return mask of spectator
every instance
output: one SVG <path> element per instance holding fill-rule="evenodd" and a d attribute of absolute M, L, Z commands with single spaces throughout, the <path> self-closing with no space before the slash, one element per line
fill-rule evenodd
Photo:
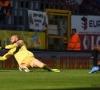
<path fill-rule="evenodd" d="M 68 48 L 66 49 L 71 50 L 81 50 L 81 47 L 79 35 L 76 33 L 76 29 L 74 27 L 72 30 L 72 35 L 68 43 Z"/>

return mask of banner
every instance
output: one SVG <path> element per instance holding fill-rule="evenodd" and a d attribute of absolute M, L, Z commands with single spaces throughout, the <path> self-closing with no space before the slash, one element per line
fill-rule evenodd
<path fill-rule="evenodd" d="M 46 28 L 48 24 L 48 22 L 46 12 L 42 12 L 38 11 L 28 10 L 28 19 L 29 25 L 29 29 L 40 30 L 41 31 L 46 30 Z"/>
<path fill-rule="evenodd" d="M 91 15 L 84 16 L 86 15 L 72 15 L 71 20 L 72 28 L 76 28 L 77 29 L 77 33 L 80 34 L 100 34 L 100 16 L 91 16 L 93 15 L 89 16 Z M 76 22 L 77 20 L 77 24 Z"/>
<path fill-rule="evenodd" d="M 88 16 L 82 15 L 72 15 L 71 20 L 71 28 L 76 28 L 77 32 L 78 33 L 80 37 L 82 50 L 89 50 L 92 48 L 90 47 L 97 45 L 95 46 L 100 46 L 100 16 L 94 16 L 86 15 Z M 76 22 L 77 20 L 77 24 Z"/>
<path fill-rule="evenodd" d="M 5 47 L 6 45 L 10 43 L 10 37 L 13 35 L 17 35 L 22 39 L 23 39 L 27 47 L 27 48 L 31 49 L 35 48 L 36 49 L 45 49 L 45 33 L 41 32 L 33 32 L 19 31 L 12 31 L 4 30 L 0 30 L 0 46 Z"/>
<path fill-rule="evenodd" d="M 67 69 L 91 69 L 93 65 L 93 63 L 91 59 L 91 52 L 83 51 L 84 52 L 80 51 L 79 52 L 77 51 L 64 52 L 62 51 L 63 52 L 49 51 L 32 51 L 36 58 L 48 65 L 48 66 L 52 68 Z M 17 68 L 18 70 L 18 65 L 15 59 L 15 57 L 14 59 L 13 57 L 5 61 L 0 61 L 0 68 L 3 69 L 8 69 L 6 68 L 10 69 Z M 0 51 L 0 55 L 5 55 L 3 54 L 7 52 L 5 51 Z M 100 53 L 98 56 L 98 60 L 100 60 Z"/>

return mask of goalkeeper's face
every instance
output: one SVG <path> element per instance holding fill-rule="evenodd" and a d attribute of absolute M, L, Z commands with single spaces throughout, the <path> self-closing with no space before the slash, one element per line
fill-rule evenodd
<path fill-rule="evenodd" d="M 10 41 L 11 41 L 12 44 L 17 42 L 18 40 L 19 39 L 15 36 L 12 36 Z"/>

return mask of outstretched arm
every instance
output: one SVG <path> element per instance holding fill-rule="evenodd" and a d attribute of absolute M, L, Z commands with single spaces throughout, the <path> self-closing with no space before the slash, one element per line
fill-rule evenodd
<path fill-rule="evenodd" d="M 24 43 L 22 40 L 20 40 L 15 43 L 11 45 L 8 45 L 4 48 L 7 49 L 11 49 L 22 46 Z"/>
<path fill-rule="evenodd" d="M 4 61 L 5 60 L 6 60 L 12 56 L 12 54 L 10 50 L 9 52 L 4 55 L 5 56 L 0 56 L 0 60 Z"/>
<path fill-rule="evenodd" d="M 16 47 L 17 47 L 19 46 L 15 43 L 11 45 L 8 45 L 4 48 L 7 49 L 12 49 Z"/>
<path fill-rule="evenodd" d="M 0 60 L 3 60 L 1 61 L 6 60 L 7 60 L 7 57 L 5 56 L 0 56 Z"/>

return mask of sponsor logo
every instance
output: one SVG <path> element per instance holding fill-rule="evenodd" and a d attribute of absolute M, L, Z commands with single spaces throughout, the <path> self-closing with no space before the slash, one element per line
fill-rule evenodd
<path fill-rule="evenodd" d="M 87 21 L 88 21 L 86 17 L 82 17 L 81 19 L 82 23 L 82 27 L 85 31 L 87 28 Z"/>

